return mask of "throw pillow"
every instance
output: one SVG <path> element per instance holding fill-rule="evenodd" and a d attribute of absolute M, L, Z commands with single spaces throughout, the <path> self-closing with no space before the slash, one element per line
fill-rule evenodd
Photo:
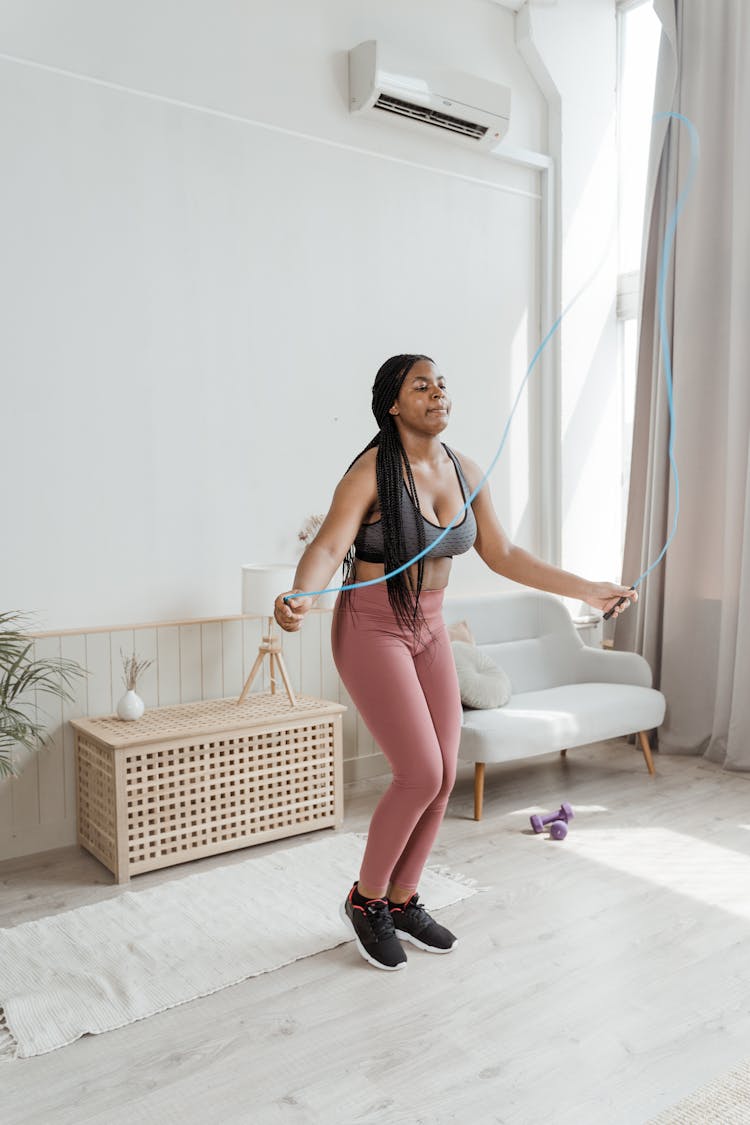
<path fill-rule="evenodd" d="M 451 646 L 457 670 L 462 703 L 466 706 L 477 709 L 486 709 L 504 706 L 511 698 L 511 683 L 507 674 L 476 646 L 463 641 L 452 641 Z"/>
<path fill-rule="evenodd" d="M 459 641 L 468 643 L 474 645 L 475 641 L 473 636 L 466 621 L 461 621 L 447 626 L 448 635 L 451 641 Z"/>

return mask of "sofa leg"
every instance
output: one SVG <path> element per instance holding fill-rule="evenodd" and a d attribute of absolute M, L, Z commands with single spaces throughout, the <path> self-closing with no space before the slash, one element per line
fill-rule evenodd
<path fill-rule="evenodd" d="M 651 776 L 655 776 L 655 770 L 648 737 L 644 731 L 640 731 L 638 734 L 641 748 L 647 765 L 648 771 Z"/>
<path fill-rule="evenodd" d="M 475 763 L 474 788 L 474 818 L 476 822 L 482 819 L 485 766 L 485 763 Z"/>

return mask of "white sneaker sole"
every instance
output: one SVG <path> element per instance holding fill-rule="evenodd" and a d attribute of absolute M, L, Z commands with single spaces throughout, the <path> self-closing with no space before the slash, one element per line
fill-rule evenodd
<path fill-rule="evenodd" d="M 407 964 L 406 960 L 394 966 L 385 965 L 373 958 L 365 949 L 361 943 L 351 920 L 346 912 L 345 905 L 341 904 L 339 911 L 340 915 L 345 924 L 354 936 L 355 943 L 358 950 L 363 959 L 376 968 L 387 971 L 396 971 L 405 969 Z"/>
<path fill-rule="evenodd" d="M 449 953 L 455 949 L 458 943 L 458 938 L 454 941 L 453 945 L 447 948 L 440 948 L 426 944 L 422 942 L 412 935 L 396 928 L 396 936 L 402 941 L 406 941 L 427 952 L 437 954 L 444 954 Z"/>

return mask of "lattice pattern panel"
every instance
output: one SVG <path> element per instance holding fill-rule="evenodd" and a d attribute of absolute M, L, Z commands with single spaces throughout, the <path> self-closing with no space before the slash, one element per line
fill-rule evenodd
<path fill-rule="evenodd" d="M 335 823 L 335 726 L 333 717 L 323 717 L 271 731 L 253 731 L 171 741 L 153 748 L 145 747 L 128 749 L 125 761 L 125 790 L 127 818 L 128 863 L 131 873 L 190 858 L 189 853 L 207 854 L 257 842 L 265 835 L 280 836 Z"/>
<path fill-rule="evenodd" d="M 78 726 L 88 730 L 113 748 L 182 737 L 192 737 L 199 731 L 209 732 L 253 726 L 294 723 L 297 718 L 306 717 L 306 712 L 317 715 L 327 710 L 340 711 L 340 705 L 325 703 L 310 697 L 298 696 L 296 707 L 292 707 L 284 693 L 250 694 L 241 705 L 234 699 L 216 699 L 147 710 L 143 716 L 135 722 L 124 722 L 115 716 L 107 716 L 79 721 Z"/>
<path fill-rule="evenodd" d="M 115 870 L 116 850 L 116 824 L 115 769 L 112 754 L 94 743 L 80 733 L 77 740 L 78 768 L 78 826 L 79 840 L 111 870 Z"/>

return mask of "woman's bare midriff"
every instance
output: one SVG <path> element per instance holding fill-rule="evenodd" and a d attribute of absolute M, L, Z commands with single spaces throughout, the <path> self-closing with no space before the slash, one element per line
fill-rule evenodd
<path fill-rule="evenodd" d="M 445 588 L 448 584 L 451 568 L 451 557 L 445 557 L 432 559 L 427 556 L 424 560 L 424 568 L 422 590 L 440 590 Z M 356 560 L 354 581 L 364 582 L 384 576 L 384 565 Z M 417 575 L 417 564 L 415 564 L 405 573 L 411 578 L 414 586 L 416 585 Z"/>

